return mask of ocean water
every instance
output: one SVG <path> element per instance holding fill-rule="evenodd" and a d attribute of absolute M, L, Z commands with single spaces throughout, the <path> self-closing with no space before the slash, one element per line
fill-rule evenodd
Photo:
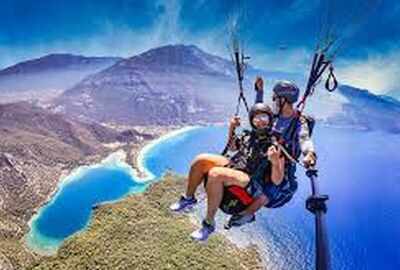
<path fill-rule="evenodd" d="M 323 127 L 317 127 L 313 136 L 318 152 L 319 181 L 322 192 L 329 195 L 327 221 L 333 269 L 398 269 L 400 260 L 400 136 L 387 133 Z M 242 228 L 223 233 L 233 239 L 245 240 L 259 246 L 264 261 L 268 269 L 313 269 L 315 257 L 314 240 L 314 216 L 305 210 L 305 201 L 310 192 L 310 184 L 302 169 L 298 169 L 297 173 L 299 185 L 299 189 L 292 201 L 284 207 L 277 209 L 263 209 L 258 213 L 256 222 Z M 205 127 L 204 128 L 192 130 L 184 135 L 155 146 L 146 154 L 144 165 L 158 176 L 167 170 L 183 174 L 187 174 L 191 162 L 196 155 L 203 152 L 219 153 L 223 147 L 226 136 L 226 127 Z M 204 202 L 202 208 L 199 213 L 204 215 Z"/>
<path fill-rule="evenodd" d="M 189 167 L 194 158 L 197 154 L 207 152 L 216 153 L 220 153 L 225 146 L 226 136 L 226 127 L 222 126 L 205 126 L 191 129 L 185 132 L 162 141 L 162 143 L 155 144 L 143 157 L 143 166 L 147 168 L 155 177 L 159 178 L 167 171 L 171 171 L 177 174 L 187 175 Z"/>
<path fill-rule="evenodd" d="M 386 133 L 323 127 L 317 127 L 313 135 L 318 152 L 319 181 L 322 192 L 329 194 L 327 221 L 333 269 L 398 269 L 400 260 L 400 136 Z M 146 185 L 133 178 L 127 166 L 117 163 L 86 168 L 72 176 L 60 188 L 49 204 L 43 207 L 31 224 L 31 231 L 27 243 L 42 250 L 55 250 L 63 240 L 86 226 L 90 220 L 92 206 L 101 202 L 116 200 L 131 192 L 139 192 L 145 189 Z M 297 170 L 299 189 L 290 203 L 279 209 L 263 209 L 258 212 L 256 222 L 243 227 L 224 231 L 219 221 L 218 230 L 237 243 L 252 243 L 258 246 L 267 269 L 313 269 L 315 257 L 314 242 L 314 217 L 306 211 L 304 206 L 305 200 L 310 193 L 310 184 L 302 169 Z M 143 156 L 143 164 L 157 179 L 167 171 L 187 175 L 192 159 L 199 153 L 220 153 L 226 142 L 226 126 L 195 128 L 163 140 L 149 148 Z M 199 204 L 197 212 L 198 218 L 204 215 L 205 205 L 204 201 Z"/>
<path fill-rule="evenodd" d="M 131 193 L 140 193 L 147 187 L 150 182 L 149 180 L 155 181 L 159 180 L 162 175 L 166 171 L 165 166 L 156 167 L 155 164 L 163 164 L 157 160 L 150 166 L 151 170 L 145 168 L 148 173 L 148 177 L 144 178 L 139 178 L 132 174 L 132 168 L 125 161 L 126 155 L 120 151 L 111 155 L 105 160 L 98 164 L 80 167 L 65 178 L 58 187 L 58 191 L 52 197 L 48 204 L 42 207 L 29 223 L 30 229 L 26 239 L 27 246 L 38 253 L 46 255 L 51 255 L 55 253 L 64 240 L 85 228 L 91 220 L 93 207 L 104 202 L 110 202 L 118 200 Z M 179 130 L 163 137 L 161 142 L 156 141 L 149 146 L 147 150 L 143 152 L 145 160 L 151 163 L 155 153 L 164 152 L 169 153 L 173 150 L 179 150 L 180 144 L 193 136 L 195 130 L 201 133 L 205 129 L 188 128 Z M 181 162 L 185 164 L 189 163 L 188 156 L 181 156 L 179 152 L 175 152 L 175 158 L 172 164 L 178 165 Z M 184 173 L 184 170 L 177 170 L 178 166 L 173 166 L 174 170 L 180 173 Z"/>

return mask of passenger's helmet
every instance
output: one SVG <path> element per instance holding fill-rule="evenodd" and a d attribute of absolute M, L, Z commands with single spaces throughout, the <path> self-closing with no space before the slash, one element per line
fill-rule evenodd
<path fill-rule="evenodd" d="M 269 118 L 270 122 L 268 130 L 270 130 L 273 120 L 273 114 L 271 109 L 267 104 L 263 103 L 257 103 L 251 107 L 249 113 L 249 118 L 250 124 L 253 130 L 256 131 L 257 129 L 253 124 L 253 119 L 257 114 L 264 113 L 268 115 L 270 119 Z M 263 130 L 266 131 L 268 131 L 267 130 Z"/>

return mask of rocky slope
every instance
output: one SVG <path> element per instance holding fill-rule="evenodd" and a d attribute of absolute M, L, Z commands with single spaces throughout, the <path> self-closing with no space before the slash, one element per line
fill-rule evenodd
<path fill-rule="evenodd" d="M 212 236 L 206 245 L 198 244 L 191 240 L 188 235 L 195 227 L 186 216 L 174 216 L 168 210 L 168 205 L 183 191 L 185 183 L 184 178 L 177 181 L 175 176 L 168 175 L 164 180 L 152 186 L 142 195 L 132 195 L 117 203 L 102 206 L 96 209 L 94 216 L 88 229 L 74 236 L 65 242 L 55 257 L 43 258 L 31 265 L 30 269 L 167 269 L 261 269 L 261 259 L 254 248 L 239 249 L 222 236 L 217 234 Z"/>
<path fill-rule="evenodd" d="M 237 94 L 237 83 L 236 74 L 232 62 L 217 56 L 205 52 L 195 46 L 177 45 L 170 45 L 149 50 L 141 54 L 118 62 L 114 65 L 102 71 L 87 77 L 79 83 L 62 94 L 54 103 L 54 109 L 72 116 L 116 124 L 162 125 L 181 124 L 192 124 L 202 122 L 226 122 L 235 110 Z M 379 129 L 392 132 L 399 132 L 398 115 L 399 103 L 387 97 L 374 95 L 350 86 L 342 86 L 333 93 L 326 92 L 321 83 L 314 95 L 308 99 L 307 110 L 318 119 L 336 125 L 356 126 L 358 128 Z M 245 73 L 246 77 L 245 84 L 246 94 L 249 104 L 253 103 L 255 93 L 251 81 L 258 75 L 263 75 L 265 80 L 265 101 L 270 103 L 271 87 L 278 80 L 292 80 L 304 90 L 305 80 L 304 75 L 261 70 L 248 66 Z M 366 115 L 370 115 L 371 121 L 366 121 Z M 385 125 L 378 124 L 385 121 Z"/>
<path fill-rule="evenodd" d="M 93 119 L 103 122 L 109 122 L 121 124 L 154 124 L 165 125 L 186 123 L 218 121 L 224 120 L 234 109 L 237 91 L 236 75 L 231 62 L 217 56 L 206 53 L 195 46 L 177 45 L 170 45 L 150 50 L 142 54 L 120 61 L 111 67 L 86 78 L 76 85 L 62 94 L 55 102 L 56 110 L 75 116 Z"/>
<path fill-rule="evenodd" d="M 104 145 L 115 141 L 127 147 L 131 144 L 138 143 L 145 139 L 150 139 L 154 136 L 140 133 L 133 129 L 122 131 L 112 129 L 93 123 L 84 123 L 55 114 L 22 101 L 21 103 L 4 104 L 0 105 L 0 257 L 0 270 L 11 264 L 16 269 L 21 268 L 32 259 L 32 255 L 23 247 L 23 238 L 28 228 L 27 223 L 38 208 L 55 189 L 62 175 L 81 165 L 88 164 L 99 161 L 112 151 Z"/>
<path fill-rule="evenodd" d="M 346 100 L 341 104 L 342 110 L 330 118 L 328 122 L 335 125 L 341 125 L 373 130 L 382 130 L 393 133 L 400 133 L 400 102 L 392 98 L 385 96 L 377 96 L 364 89 L 359 89 L 345 85 L 339 87 L 338 92 Z"/>

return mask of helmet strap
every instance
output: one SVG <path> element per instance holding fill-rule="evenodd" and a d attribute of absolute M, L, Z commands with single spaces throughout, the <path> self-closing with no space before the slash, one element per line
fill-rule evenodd
<path fill-rule="evenodd" d="M 279 102 L 279 110 L 278 115 L 281 115 L 282 111 L 286 101 L 285 99 L 280 97 L 278 100 Z"/>

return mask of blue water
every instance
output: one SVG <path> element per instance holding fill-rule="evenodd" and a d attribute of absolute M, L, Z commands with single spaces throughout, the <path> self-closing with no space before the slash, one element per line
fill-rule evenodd
<path fill-rule="evenodd" d="M 391 134 L 324 127 L 319 127 L 315 130 L 314 137 L 319 157 L 319 178 L 322 191 L 330 195 L 327 220 L 332 258 L 333 269 L 397 269 L 400 264 L 400 179 L 400 136 Z M 90 220 L 92 206 L 101 202 L 114 200 L 122 197 L 130 192 L 141 191 L 147 186 L 136 181 L 125 167 L 97 167 L 86 170 L 73 180 L 66 183 L 54 197 L 50 203 L 42 209 L 37 218 L 31 225 L 33 234 L 30 240 L 42 248 L 56 247 L 67 237 L 85 227 Z M 243 232 L 233 230 L 228 233 L 234 234 L 244 233 L 258 245 L 268 269 L 314 269 L 314 218 L 304 208 L 304 202 L 310 192 L 309 180 L 304 176 L 304 171 L 299 169 L 298 174 L 299 189 L 292 201 L 283 208 L 271 210 L 265 209 L 259 211 L 256 222 L 244 227 Z M 226 127 L 205 127 L 191 130 L 157 144 L 148 151 L 144 158 L 144 166 L 159 178 L 167 169 L 180 174 L 187 174 L 191 162 L 196 155 L 203 152 L 219 153 L 223 147 L 226 136 Z"/>
<path fill-rule="evenodd" d="M 400 260 L 400 136 L 391 134 L 344 129 L 321 127 L 316 129 L 314 137 L 319 157 L 319 177 L 322 190 L 330 196 L 327 220 L 332 257 L 332 269 L 398 269 Z M 314 269 L 314 218 L 304 208 L 304 202 L 310 192 L 310 183 L 299 168 L 298 173 L 299 190 L 293 200 L 283 208 L 272 210 L 263 210 L 258 213 L 257 222 L 249 226 L 248 233 L 259 242 L 265 260 L 272 265 L 271 269 Z M 181 137 L 153 148 L 145 160 L 145 166 L 159 176 L 167 169 L 183 174 L 187 173 L 190 163 L 196 154 L 203 152 L 219 153 L 224 144 L 226 128 L 220 127 L 206 127 L 201 129 L 193 130 Z"/>
<path fill-rule="evenodd" d="M 130 173 L 129 168 L 116 165 L 114 166 L 106 165 L 100 166 L 89 167 L 82 170 L 60 187 L 59 191 L 46 206 L 42 208 L 38 215 L 31 224 L 31 230 L 28 239 L 29 246 L 40 251 L 51 251 L 58 247 L 61 242 L 66 238 L 77 232 L 86 226 L 90 220 L 92 213 L 92 207 L 100 203 L 116 200 L 131 192 L 140 192 L 147 186 L 141 183 L 135 182 Z"/>
<path fill-rule="evenodd" d="M 190 165 L 193 159 L 197 154 L 205 152 L 219 153 L 224 146 L 224 142 L 226 141 L 226 127 L 204 127 L 192 129 L 178 136 L 166 140 L 159 144 L 157 144 L 147 153 L 143 159 L 143 165 L 153 173 L 157 177 L 162 176 L 165 171 L 170 170 L 177 174 L 187 174 Z"/>
<path fill-rule="evenodd" d="M 89 223 L 92 215 L 93 206 L 106 202 L 120 199 L 133 192 L 142 192 L 149 184 L 143 183 L 133 176 L 128 165 L 120 162 L 116 162 L 111 159 L 111 161 L 81 169 L 76 173 L 63 182 L 58 191 L 52 198 L 48 205 L 43 207 L 30 223 L 30 231 L 27 240 L 28 246 L 40 253 L 49 254 L 53 254 L 64 240 L 79 231 L 85 228 Z M 169 160 L 171 169 L 175 172 L 180 173 L 184 173 L 187 168 L 182 170 L 178 169 L 179 163 L 186 164 L 190 163 L 189 158 L 200 151 L 210 149 L 210 147 L 201 149 L 192 148 L 195 150 L 188 155 L 180 155 L 180 144 L 184 142 L 189 142 L 193 135 L 203 134 L 207 129 L 199 129 L 195 130 L 190 130 L 186 132 L 170 138 L 164 139 L 162 143 L 156 144 L 146 155 L 145 166 L 149 167 L 156 178 L 150 180 L 157 180 L 168 169 L 163 162 L 163 158 L 157 158 L 157 152 L 173 154 L 174 158 Z M 206 140 L 202 143 L 206 146 Z M 153 157 L 156 157 L 153 163 Z"/>

